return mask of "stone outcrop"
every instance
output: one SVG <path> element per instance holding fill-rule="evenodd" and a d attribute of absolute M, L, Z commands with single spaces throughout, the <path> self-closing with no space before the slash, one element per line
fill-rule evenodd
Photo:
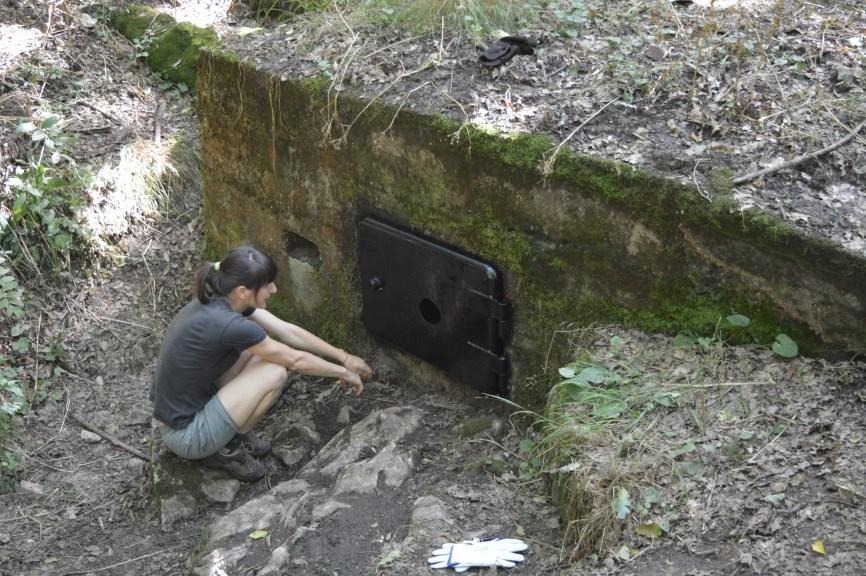
<path fill-rule="evenodd" d="M 413 449 L 404 442 L 420 425 L 424 412 L 417 408 L 400 406 L 374 412 L 352 427 L 346 427 L 325 445 L 313 459 L 306 463 L 294 479 L 280 483 L 267 493 L 244 504 L 219 519 L 210 526 L 205 550 L 193 572 L 200 575 L 241 572 L 255 566 L 264 566 L 257 574 L 277 573 L 293 559 L 301 559 L 306 563 L 327 562 L 327 555 L 343 552 L 351 557 L 365 555 L 364 565 L 379 551 L 371 548 L 366 531 L 388 529 L 395 530 L 409 518 L 407 496 L 399 490 L 413 469 L 416 457 Z M 352 534 L 358 536 L 358 543 L 335 543 L 330 541 L 334 534 Z M 267 531 L 265 543 L 249 537 L 257 531 Z M 354 527 L 362 517 L 363 528 Z"/>

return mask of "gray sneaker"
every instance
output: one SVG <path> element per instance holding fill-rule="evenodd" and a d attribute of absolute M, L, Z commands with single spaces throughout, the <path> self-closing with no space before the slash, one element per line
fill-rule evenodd
<path fill-rule="evenodd" d="M 272 449 L 270 443 L 251 432 L 246 433 L 237 433 L 233 439 L 229 443 L 227 448 L 234 450 L 243 447 L 251 455 L 257 457 L 264 456 L 270 453 Z"/>
<path fill-rule="evenodd" d="M 218 452 L 200 460 L 201 464 L 206 467 L 219 470 L 223 470 L 239 480 L 252 482 L 260 479 L 265 476 L 267 469 L 263 463 L 253 458 L 242 448 L 234 450 L 223 448 Z"/>
<path fill-rule="evenodd" d="M 253 456 L 263 456 L 269 454 L 272 449 L 270 443 L 257 435 L 250 431 L 250 432 L 243 434 L 238 434 L 238 436 L 241 440 L 249 453 Z"/>

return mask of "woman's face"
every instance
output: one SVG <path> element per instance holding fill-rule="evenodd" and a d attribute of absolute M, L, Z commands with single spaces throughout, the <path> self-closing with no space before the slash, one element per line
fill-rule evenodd
<path fill-rule="evenodd" d="M 257 308 L 266 309 L 266 302 L 271 296 L 277 292 L 276 283 L 272 282 L 263 286 L 256 291 L 253 296 L 254 301 L 250 304 Z"/>

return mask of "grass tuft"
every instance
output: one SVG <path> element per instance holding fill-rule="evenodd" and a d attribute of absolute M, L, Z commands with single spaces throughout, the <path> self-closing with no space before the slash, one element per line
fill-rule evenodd
<path fill-rule="evenodd" d="M 541 420 L 542 433 L 535 449 L 546 484 L 559 513 L 563 539 L 563 560 L 572 561 L 594 554 L 603 554 L 637 521 L 647 521 L 652 511 L 640 507 L 665 479 L 682 474 L 693 447 L 667 436 L 662 424 L 688 419 L 689 427 L 700 427 L 701 413 L 691 407 L 695 394 L 692 382 L 720 382 L 725 371 L 726 345 L 718 339 L 707 338 L 703 345 L 687 350 L 659 344 L 659 339 L 611 328 L 577 329 L 572 335 L 576 360 L 560 369 L 561 381 L 550 390 L 545 416 Z M 683 409 L 688 398 L 690 409 Z"/>

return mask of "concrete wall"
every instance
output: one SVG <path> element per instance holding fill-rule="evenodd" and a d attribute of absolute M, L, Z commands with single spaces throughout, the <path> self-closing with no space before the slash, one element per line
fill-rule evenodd
<path fill-rule="evenodd" d="M 365 110 L 337 144 L 324 143 L 323 127 L 349 124 L 367 104 L 341 94 L 336 109 L 327 102 L 327 82 L 284 80 L 217 52 L 204 52 L 198 66 L 198 97 L 202 136 L 202 167 L 207 249 L 215 256 L 236 243 L 252 241 L 275 255 L 281 268 L 279 313 L 338 342 L 372 346 L 360 323 L 360 282 L 357 272 L 357 219 L 365 213 L 377 214 L 495 262 L 506 274 L 506 289 L 515 311 L 515 330 L 511 345 L 517 398 L 535 404 L 546 389 L 545 377 L 525 380 L 540 373 L 552 334 L 561 324 L 621 321 L 649 330 L 688 331 L 711 336 L 719 319 L 735 312 L 752 317 L 752 326 L 725 332 L 732 340 L 768 342 L 783 330 L 813 354 L 859 350 L 866 342 L 863 314 L 866 303 L 866 273 L 863 261 L 828 244 L 805 237 L 765 214 L 740 213 L 723 203 L 709 204 L 688 188 L 624 167 L 562 153 L 552 176 L 543 180 L 536 167 L 551 147 L 545 139 L 528 135 L 502 136 L 471 128 L 458 132 L 455 123 L 402 110 L 392 124 L 395 110 L 374 104 Z M 406 367 L 413 365 L 407 357 L 391 353 Z"/>

